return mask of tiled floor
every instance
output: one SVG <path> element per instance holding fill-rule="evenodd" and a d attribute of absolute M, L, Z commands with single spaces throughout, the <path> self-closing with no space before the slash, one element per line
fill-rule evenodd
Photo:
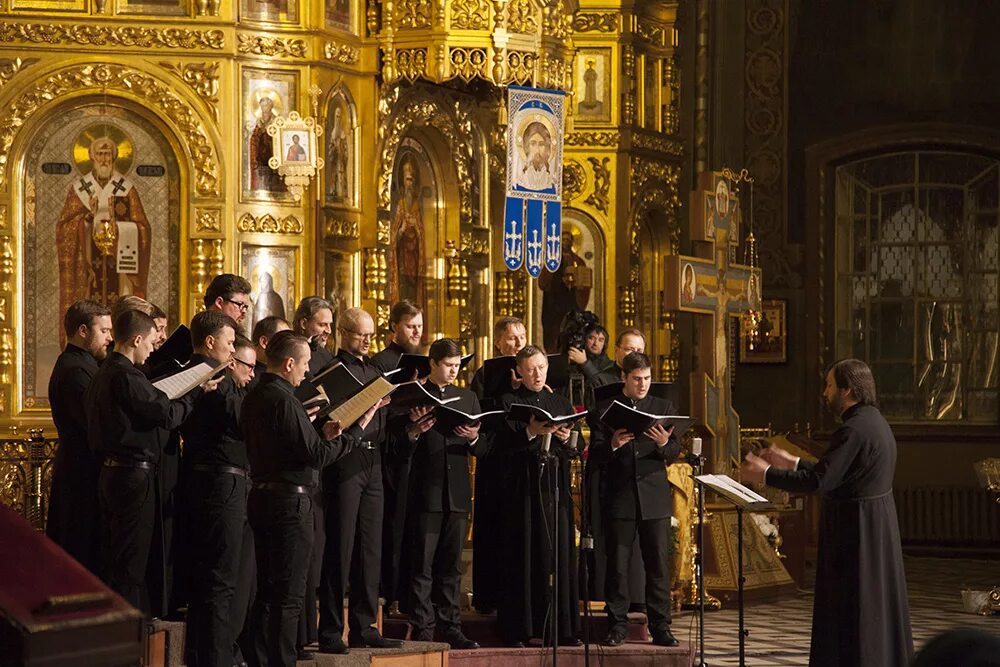
<path fill-rule="evenodd" d="M 1000 585 L 1000 561 L 906 557 L 905 562 L 908 585 L 913 637 L 917 651 L 929 639 L 946 630 L 958 626 L 971 626 L 1000 634 L 1000 616 L 984 617 L 965 613 L 962 608 L 961 590 L 966 587 L 980 590 Z M 803 591 L 797 598 L 747 608 L 746 625 L 750 633 L 746 641 L 746 666 L 751 667 L 806 666 L 808 661 L 813 598 L 810 591 Z M 738 642 L 738 614 L 736 608 L 727 608 L 717 612 L 706 613 L 705 630 L 705 662 L 711 667 L 729 667 L 739 665 Z M 683 641 L 695 641 L 697 628 L 696 616 L 687 611 L 674 619 L 673 631 Z"/>

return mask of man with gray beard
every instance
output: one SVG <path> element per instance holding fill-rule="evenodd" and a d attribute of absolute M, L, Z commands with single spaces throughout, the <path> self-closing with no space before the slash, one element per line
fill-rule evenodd
<path fill-rule="evenodd" d="M 108 137 L 100 137 L 92 142 L 89 151 L 92 170 L 72 182 L 56 226 L 56 237 L 59 271 L 60 312 L 66 312 L 75 301 L 90 298 L 109 305 L 126 294 L 146 298 L 150 256 L 150 226 L 138 192 L 131 181 L 117 170 L 118 147 L 116 141 Z M 95 242 L 95 233 L 108 233 L 112 241 L 104 254 Z"/>

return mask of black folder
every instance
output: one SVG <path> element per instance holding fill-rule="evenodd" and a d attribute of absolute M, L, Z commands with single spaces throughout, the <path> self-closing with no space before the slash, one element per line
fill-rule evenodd
<path fill-rule="evenodd" d="M 479 422 L 492 422 L 499 419 L 505 413 L 501 410 L 493 410 L 475 414 L 470 414 L 448 405 L 438 405 L 435 411 L 435 422 L 434 429 L 445 435 L 452 435 L 455 428 L 465 425 L 473 425 Z"/>
<path fill-rule="evenodd" d="M 407 413 L 412 409 L 429 406 L 439 406 L 454 402 L 460 399 L 460 395 L 449 398 L 441 399 L 430 393 L 421 381 L 411 381 L 399 384 L 397 389 L 392 393 L 392 400 L 389 406 L 390 411 L 396 413 Z"/>
<path fill-rule="evenodd" d="M 562 389 L 569 384 L 570 371 L 568 355 L 564 353 L 547 355 L 548 365 L 546 384 L 555 391 Z"/>
<path fill-rule="evenodd" d="M 637 436 L 657 424 L 661 424 L 665 428 L 674 427 L 673 435 L 678 438 L 690 427 L 694 420 L 688 416 L 664 415 L 653 415 L 628 406 L 616 400 L 607 408 L 601 416 L 601 421 L 613 430 L 625 429 Z"/>
<path fill-rule="evenodd" d="M 342 362 L 334 362 L 320 371 L 310 380 L 303 379 L 295 391 L 295 395 L 302 403 L 311 405 L 321 401 L 320 397 L 329 403 L 331 409 L 356 394 L 364 386 Z"/>
<path fill-rule="evenodd" d="M 507 415 L 508 419 L 526 424 L 530 422 L 530 418 L 534 416 L 536 420 L 542 422 L 546 425 L 571 425 L 584 418 L 588 415 L 588 411 L 584 411 L 562 415 L 553 415 L 547 411 L 539 407 L 531 405 L 514 403 L 508 408 Z"/>
<path fill-rule="evenodd" d="M 486 360 L 483 365 L 483 381 L 484 385 L 483 392 L 484 397 L 495 398 L 512 391 L 511 382 L 511 373 L 516 367 L 516 357 L 512 355 L 505 355 Z"/>
<path fill-rule="evenodd" d="M 165 374 L 166 370 L 162 367 L 166 364 L 181 368 L 187 364 L 193 354 L 193 344 L 190 330 L 186 325 L 180 324 L 173 331 L 161 347 L 150 354 L 146 363 L 147 367 L 151 369 L 160 369 L 164 372 L 157 374 Z"/>

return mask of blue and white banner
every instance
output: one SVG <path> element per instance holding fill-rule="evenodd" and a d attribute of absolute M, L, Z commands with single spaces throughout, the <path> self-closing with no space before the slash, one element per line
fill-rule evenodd
<path fill-rule="evenodd" d="M 507 183 L 503 241 L 504 261 L 509 270 L 517 270 L 524 266 L 532 277 L 540 275 L 543 267 L 551 272 L 558 271 L 562 256 L 561 241 L 562 156 L 563 149 L 565 92 L 510 86 L 508 92 Z"/>

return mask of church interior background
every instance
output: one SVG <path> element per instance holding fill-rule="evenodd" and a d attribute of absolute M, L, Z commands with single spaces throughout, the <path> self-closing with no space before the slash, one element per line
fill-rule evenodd
<path fill-rule="evenodd" d="M 0 27 L 0 421 L 9 434 L 0 464 L 0 499 L 41 520 L 50 443 L 21 437 L 35 427 L 53 435 L 44 392 L 60 344 L 57 321 L 79 287 L 69 255 L 102 252 L 112 274 L 96 281 L 100 295 L 138 293 L 165 307 L 172 323 L 190 321 L 212 276 L 224 271 L 242 274 L 254 285 L 253 299 L 289 316 L 302 296 L 320 293 L 340 310 L 363 305 L 385 333 L 393 300 L 408 296 L 425 305 L 428 341 L 449 334 L 481 358 L 490 356 L 492 323 L 505 314 L 524 318 L 533 341 L 552 340 L 546 286 L 503 267 L 501 249 L 506 147 L 506 86 L 526 85 L 570 91 L 563 165 L 564 265 L 582 269 L 554 278 L 613 332 L 634 326 L 646 332 L 658 379 L 679 384 L 682 411 L 713 397 L 714 469 L 728 473 L 738 451 L 739 426 L 804 435 L 821 443 L 835 425 L 819 401 L 823 369 L 838 357 L 857 356 L 872 364 L 900 447 L 895 487 L 905 548 L 936 553 L 995 553 L 1000 540 L 1000 515 L 974 473 L 973 464 L 997 454 L 1000 407 L 997 380 L 1000 240 L 1000 74 L 989 58 L 1000 5 L 923 2 L 760 0 L 2 0 Z M 692 229 L 703 175 L 746 168 L 755 181 L 736 195 L 743 216 L 723 254 L 744 261 L 748 228 L 754 234 L 769 334 L 751 351 L 732 311 L 717 322 L 675 305 L 679 276 L 668 269 L 683 255 L 718 262 Z M 59 235 L 96 163 L 92 146 L 103 137 L 114 143 L 113 170 L 134 187 L 138 271 L 123 278 L 98 244 Z M 310 137 L 324 164 L 299 197 L 267 163 L 273 144 L 266 125 L 294 112 L 317 121 Z M 808 505 L 785 521 L 806 550 L 811 536 Z"/>

